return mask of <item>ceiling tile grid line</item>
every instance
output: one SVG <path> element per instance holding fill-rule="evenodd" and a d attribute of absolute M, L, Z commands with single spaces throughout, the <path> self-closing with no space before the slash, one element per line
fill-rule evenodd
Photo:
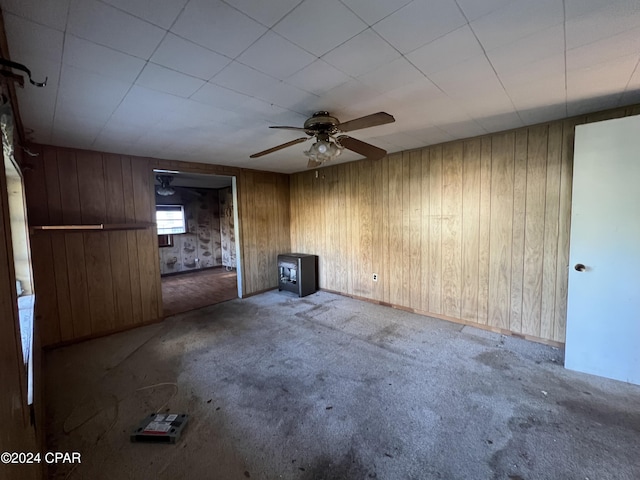
<path fill-rule="evenodd" d="M 125 99 L 129 94 L 131 90 L 137 83 L 143 73 L 145 69 L 149 63 L 148 58 L 145 65 L 140 71 L 136 77 L 131 84 L 128 90 L 122 98 L 118 104 L 113 110 L 109 116 L 109 118 L 105 121 L 100 130 L 96 135 L 91 143 L 91 146 L 95 146 L 96 142 L 97 142 L 109 121 Z M 179 12 L 173 20 L 160 41 L 159 41 L 154 50 L 149 57 L 149 59 L 154 55 L 162 43 L 169 33 L 170 30 L 183 12 L 186 6 L 186 2 L 179 11 Z"/>
<path fill-rule="evenodd" d="M 254 161 L 249 159 L 251 153 L 292 140 L 294 132 L 268 130 L 268 125 L 301 125 L 314 111 L 327 110 L 344 121 L 378 111 L 388 111 L 397 122 L 354 132 L 354 138 L 374 143 L 392 152 L 618 106 L 640 99 L 640 4 L 635 0 L 482 0 L 274 0 L 267 3 L 256 0 L 59 0 L 41 7 L 38 0 L 1 0 L 11 58 L 30 67 L 35 77 L 49 76 L 49 88 L 36 89 L 28 85 L 17 93 L 25 127 L 33 130 L 34 141 L 144 155 L 154 155 L 284 171 L 300 170 L 303 147 L 292 147 Z M 360 157 L 347 151 L 336 160 L 343 163 Z"/>

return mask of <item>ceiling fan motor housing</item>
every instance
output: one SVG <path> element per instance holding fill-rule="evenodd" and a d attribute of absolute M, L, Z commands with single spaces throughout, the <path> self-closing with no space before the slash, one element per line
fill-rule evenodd
<path fill-rule="evenodd" d="M 314 113 L 310 118 L 305 121 L 304 128 L 307 134 L 312 135 L 316 135 L 319 133 L 331 135 L 339 131 L 338 126 L 340 123 L 338 119 L 332 116 L 326 111 L 320 111 Z"/>

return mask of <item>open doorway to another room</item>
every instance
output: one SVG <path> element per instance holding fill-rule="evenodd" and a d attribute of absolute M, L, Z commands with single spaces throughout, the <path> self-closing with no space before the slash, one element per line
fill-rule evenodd
<path fill-rule="evenodd" d="M 239 264 L 236 252 L 236 227 L 237 213 L 234 177 L 158 170 L 154 171 L 156 208 L 164 316 L 170 316 L 239 297 L 237 269 Z"/>

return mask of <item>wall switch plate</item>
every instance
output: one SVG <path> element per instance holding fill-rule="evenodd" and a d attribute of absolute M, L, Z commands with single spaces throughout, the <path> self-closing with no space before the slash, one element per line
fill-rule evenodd
<path fill-rule="evenodd" d="M 373 281 L 377 282 L 378 280 L 378 275 L 377 273 L 373 273 Z"/>

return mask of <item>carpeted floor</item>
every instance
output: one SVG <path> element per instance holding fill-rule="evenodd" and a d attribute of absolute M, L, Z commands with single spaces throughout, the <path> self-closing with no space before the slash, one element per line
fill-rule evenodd
<path fill-rule="evenodd" d="M 162 277 L 163 310 L 165 317 L 186 312 L 232 299 L 237 298 L 237 276 L 235 270 L 228 271 L 223 266 Z"/>
<path fill-rule="evenodd" d="M 243 300 L 237 299 L 170 318 L 166 322 L 47 352 L 46 363 L 49 450 L 81 452 L 81 465 L 58 465 L 51 471 L 53 479 L 89 479 L 355 479 L 640 479 L 640 387 L 564 370 L 562 350 L 326 293 L 299 298 L 289 293 L 273 291 Z M 167 411 L 190 414 L 191 422 L 176 445 L 129 443 L 129 433 L 147 413 Z"/>

